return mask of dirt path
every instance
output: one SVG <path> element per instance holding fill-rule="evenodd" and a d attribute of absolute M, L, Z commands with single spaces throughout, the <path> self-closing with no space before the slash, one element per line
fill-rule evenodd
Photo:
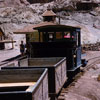
<path fill-rule="evenodd" d="M 14 57 L 20 54 L 20 50 L 16 49 L 12 49 L 14 50 L 0 50 L 0 62 L 7 59 Z"/>
<path fill-rule="evenodd" d="M 86 59 L 89 60 L 87 67 L 83 75 L 77 80 L 73 83 L 67 88 L 63 89 L 60 96 L 62 96 L 62 99 L 58 99 L 61 100 L 100 100 L 100 82 L 97 80 L 99 75 L 100 75 L 100 61 L 99 59 L 98 61 L 97 59 L 99 56 L 99 58 L 100 60 L 100 58 L 99 55 L 100 57 L 100 51 L 90 52 L 92 51 L 88 52 L 87 51 Z M 94 59 L 90 59 L 93 58 L 94 58 L 94 57 L 98 57 L 97 58 Z"/>

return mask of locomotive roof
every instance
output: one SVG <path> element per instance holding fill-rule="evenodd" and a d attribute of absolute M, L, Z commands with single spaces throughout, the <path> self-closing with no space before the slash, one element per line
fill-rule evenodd
<path fill-rule="evenodd" d="M 42 22 L 40 23 L 35 25 L 31 25 L 27 26 L 22 29 L 15 30 L 14 33 L 17 34 L 29 34 L 37 30 L 44 31 L 48 30 L 49 31 L 64 31 L 68 30 L 71 31 L 72 29 L 72 31 L 77 29 L 81 29 L 77 27 L 75 27 L 64 25 L 59 25 L 55 23 L 51 22 Z"/>
<path fill-rule="evenodd" d="M 57 31 L 55 32 L 59 31 L 57 32 L 62 31 L 76 31 L 76 29 L 81 29 L 79 27 L 75 27 L 64 25 L 55 24 L 53 25 L 43 25 L 35 27 L 33 28 L 36 30 L 41 31 L 45 31 L 43 32 L 47 31 L 52 32 Z"/>

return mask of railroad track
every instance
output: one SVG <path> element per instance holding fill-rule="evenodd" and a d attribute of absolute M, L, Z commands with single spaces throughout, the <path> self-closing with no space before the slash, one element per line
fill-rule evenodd
<path fill-rule="evenodd" d="M 93 66 L 99 63 L 100 63 L 100 56 L 96 56 L 98 57 L 95 57 L 88 59 L 88 63 L 85 67 L 81 69 L 79 73 L 74 77 L 73 78 L 73 79 L 69 85 L 62 89 L 62 90 L 59 96 L 58 95 L 58 100 L 65 100 L 65 96 L 68 92 L 68 91 L 70 88 L 71 87 L 75 86 L 75 84 L 80 77 L 84 75 L 84 73 L 90 69 L 91 68 L 93 68 Z"/>
<path fill-rule="evenodd" d="M 91 67 L 100 62 L 100 56 L 96 56 L 98 57 L 94 57 L 86 60 L 88 60 L 88 62 L 87 66 L 82 69 L 81 70 L 75 77 L 74 76 L 72 80 L 71 80 L 69 85 L 64 87 L 63 88 L 58 97 L 58 100 L 65 100 L 65 95 L 69 92 L 67 91 L 71 88 L 69 87 L 75 86 L 75 84 L 79 78 L 83 75 L 85 74 L 83 73 L 91 68 Z M 5 61 L 12 61 L 18 59 L 16 60 L 21 59 L 23 59 L 25 57 L 17 57 L 19 58 L 15 58 L 8 60 Z M 2 64 L 3 64 L 3 63 L 2 62 Z M 65 83 L 65 85 L 66 85 L 66 84 Z"/>
<path fill-rule="evenodd" d="M 98 57 L 94 57 L 87 60 L 88 62 L 87 66 L 85 68 L 84 66 L 84 71 L 86 71 L 90 69 L 91 67 L 100 62 L 100 56 L 96 56 Z"/>
<path fill-rule="evenodd" d="M 26 54 L 25 56 L 18 55 L 18 56 L 7 59 L 1 62 L 0 63 L 0 70 L 1 68 L 1 67 L 8 66 L 14 66 L 17 61 L 18 63 L 18 60 L 22 59 L 27 58 Z M 12 64 L 13 64 L 14 65 L 12 65 Z"/>

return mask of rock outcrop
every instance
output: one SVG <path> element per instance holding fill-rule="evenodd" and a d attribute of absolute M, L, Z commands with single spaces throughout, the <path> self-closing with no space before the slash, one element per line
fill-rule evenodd
<path fill-rule="evenodd" d="M 8 28 L 6 29 L 11 29 L 13 31 L 14 29 L 18 29 L 22 28 L 27 25 L 32 24 L 36 24 L 41 22 L 42 20 L 43 22 L 42 16 L 43 12 L 47 9 L 48 5 L 55 11 L 56 11 L 56 14 L 61 17 L 61 24 L 69 25 L 74 26 L 78 26 L 82 28 L 82 42 L 96 42 L 99 38 L 100 40 L 100 34 L 99 36 L 100 30 L 100 7 L 98 7 L 92 10 L 84 11 L 77 11 L 75 7 L 75 1 L 77 0 L 57 0 L 54 2 L 47 3 L 43 4 L 44 3 L 30 4 L 28 5 L 26 4 L 28 4 L 28 0 L 0 0 L 0 4 L 4 4 L 7 5 L 7 6 L 0 8 L 0 23 L 2 27 L 5 24 Z M 15 3 L 17 7 L 13 6 Z M 21 5 L 26 5 L 28 6 L 23 6 Z M 10 27 L 11 25 L 12 29 L 8 27 Z M 10 31 L 6 32 L 9 33 L 9 32 Z M 21 6 L 19 6 L 20 4 Z M 58 21 L 58 18 L 57 19 Z"/>
<path fill-rule="evenodd" d="M 0 0 L 0 7 L 5 7 L 12 6 L 16 6 L 29 5 L 29 2 L 26 0 Z"/>

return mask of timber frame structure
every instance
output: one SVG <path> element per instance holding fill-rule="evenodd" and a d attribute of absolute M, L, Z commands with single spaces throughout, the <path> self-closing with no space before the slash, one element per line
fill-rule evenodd
<path fill-rule="evenodd" d="M 5 43 L 12 43 L 12 48 L 14 48 L 14 44 L 13 43 L 17 41 L 13 41 L 13 38 L 12 40 L 8 40 L 8 38 L 6 37 L 4 32 L 0 26 L 0 50 L 6 49 L 5 48 Z"/>

